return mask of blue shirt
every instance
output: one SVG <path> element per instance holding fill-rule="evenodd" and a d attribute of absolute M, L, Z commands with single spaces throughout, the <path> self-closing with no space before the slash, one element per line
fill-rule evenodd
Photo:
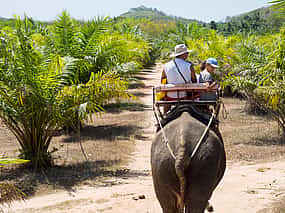
<path fill-rule="evenodd" d="M 206 69 L 201 72 L 200 73 L 199 79 L 199 83 L 203 83 L 207 82 L 212 83 L 213 81 L 213 79 L 211 73 L 209 73 Z"/>

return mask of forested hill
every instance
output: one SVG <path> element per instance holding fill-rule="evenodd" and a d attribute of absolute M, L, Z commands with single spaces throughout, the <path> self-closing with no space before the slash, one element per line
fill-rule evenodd
<path fill-rule="evenodd" d="M 206 27 L 217 30 L 219 32 L 226 35 L 230 34 L 234 34 L 238 32 L 266 33 L 273 33 L 279 31 L 280 27 L 285 24 L 285 16 L 275 11 L 268 7 L 261 8 L 245 13 L 237 15 L 226 17 L 224 21 L 217 22 L 212 20 L 209 24 L 195 19 L 186 19 L 186 18 L 169 15 L 155 8 L 148 8 L 144 6 L 140 6 L 136 8 L 131 8 L 128 12 L 121 15 L 118 17 L 125 18 L 144 19 L 148 19 L 155 22 L 158 21 L 171 21 L 180 22 L 186 24 L 196 22 Z"/>
<path fill-rule="evenodd" d="M 129 18 L 141 19 L 144 18 L 149 19 L 153 21 L 158 21 L 162 20 L 169 21 L 179 21 L 183 23 L 188 23 L 195 22 L 202 23 L 201 21 L 194 19 L 186 19 L 186 18 L 169 15 L 155 8 L 148 8 L 142 5 L 136 8 L 132 8 L 127 12 L 120 15 L 120 17 Z"/>
<path fill-rule="evenodd" d="M 214 21 L 210 22 L 210 28 L 214 29 L 220 32 L 232 34 L 238 32 L 244 32 L 267 33 L 271 33 L 278 32 L 281 26 L 285 25 L 285 16 L 281 13 L 269 7 L 264 7 L 249 12 L 234 16 L 230 17 L 226 17 L 225 21 L 216 23 Z"/>
<path fill-rule="evenodd" d="M 5 26 L 13 26 L 14 24 L 14 20 L 13 19 L 3 18 L 5 17 L 0 17 L 0 27 Z"/>

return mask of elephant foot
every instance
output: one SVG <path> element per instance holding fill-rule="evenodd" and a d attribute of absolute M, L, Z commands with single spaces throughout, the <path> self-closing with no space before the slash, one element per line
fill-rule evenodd
<path fill-rule="evenodd" d="M 208 201 L 207 204 L 206 210 L 209 212 L 214 212 L 214 209 L 212 204 Z"/>

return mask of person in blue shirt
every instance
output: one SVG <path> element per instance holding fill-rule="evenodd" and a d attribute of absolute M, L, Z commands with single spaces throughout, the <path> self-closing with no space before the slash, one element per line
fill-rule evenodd
<path fill-rule="evenodd" d="M 214 88 L 218 83 L 213 79 L 213 75 L 216 69 L 217 67 L 218 69 L 218 63 L 216 59 L 214 58 L 208 58 L 208 59 L 204 61 L 201 65 L 200 70 L 201 70 L 199 78 L 199 83 L 205 83 L 208 88 Z"/>

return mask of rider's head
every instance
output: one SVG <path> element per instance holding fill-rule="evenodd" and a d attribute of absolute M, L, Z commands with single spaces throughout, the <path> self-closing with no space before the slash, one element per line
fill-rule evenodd
<path fill-rule="evenodd" d="M 207 71 L 211 72 L 215 72 L 213 71 L 218 67 L 218 63 L 216 59 L 214 58 L 209 58 L 203 62 L 200 68 L 202 70 L 207 69 Z"/>
<path fill-rule="evenodd" d="M 184 45 L 186 44 L 179 44 L 175 46 L 175 50 L 173 54 L 172 52 L 172 57 L 174 57 L 181 58 L 185 60 L 188 56 L 189 52 L 191 52 L 191 50 L 188 50 L 186 46 Z"/>

